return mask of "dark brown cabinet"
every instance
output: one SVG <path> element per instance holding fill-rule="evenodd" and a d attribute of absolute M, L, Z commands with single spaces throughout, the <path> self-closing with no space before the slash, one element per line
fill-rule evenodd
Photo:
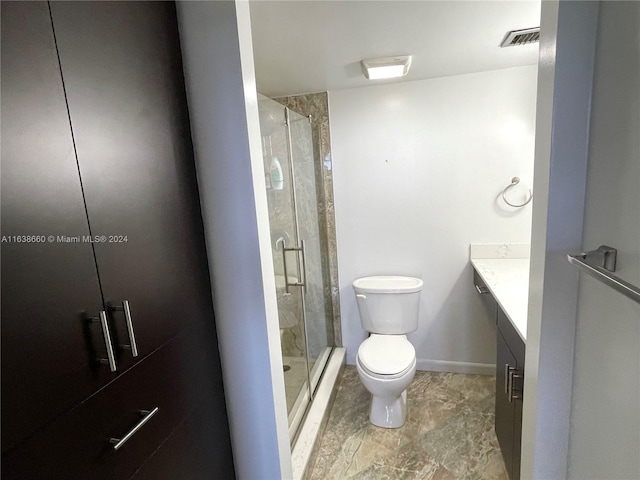
<path fill-rule="evenodd" d="M 127 6 L 98 2 L 51 2 L 51 11 L 86 205 L 92 235 L 107 240 L 93 245 L 106 307 L 120 307 L 125 299 L 130 307 L 139 357 L 143 357 L 177 334 L 186 323 L 206 317 L 203 306 L 210 302 L 207 267 L 202 244 L 203 233 L 194 167 L 174 3 L 168 2 L 127 2 Z M 114 335 L 119 345 L 129 345 L 131 341 L 123 311 L 113 311 L 111 317 Z M 115 351 L 118 370 L 125 369 L 136 361 L 129 348 Z"/>
<path fill-rule="evenodd" d="M 29 434 L 113 379 L 114 375 L 94 363 L 95 357 L 106 355 L 99 330 L 83 321 L 83 316 L 98 315 L 103 305 L 91 244 L 64 242 L 63 238 L 88 236 L 89 232 L 51 23 L 47 4 L 43 2 L 1 2 L 2 33 L 1 56 L 2 98 L 2 186 L 1 216 L 2 232 L 2 451 L 6 451 Z"/>
<path fill-rule="evenodd" d="M 130 478 L 169 437 L 176 448 L 165 452 L 166 461 L 179 465 L 198 465 L 196 475 L 181 478 L 233 478 L 233 467 L 190 133 L 174 3 L 161 2 L 2 2 L 2 401 L 2 478 Z M 157 412 L 116 452 L 110 439 L 122 436 L 157 406 Z M 205 461 L 197 455 L 210 456 L 213 449 L 217 461 Z M 197 432 L 200 449 L 193 449 Z M 179 427 L 198 423 L 199 429 Z M 178 457 L 189 451 L 190 461 Z M 104 363 L 112 350 L 111 363 Z"/>
<path fill-rule="evenodd" d="M 495 431 L 510 480 L 519 480 L 520 476 L 523 389 L 524 383 L 525 344 L 481 277 L 474 268 L 474 287 L 480 295 L 488 311 L 496 319 L 497 331 L 496 384 L 495 411 Z"/>
<path fill-rule="evenodd" d="M 525 344 L 503 311 L 498 307 L 497 350 L 495 429 L 510 480 L 518 480 L 520 476 L 521 441 L 522 421 L 522 405 L 524 378 Z"/>

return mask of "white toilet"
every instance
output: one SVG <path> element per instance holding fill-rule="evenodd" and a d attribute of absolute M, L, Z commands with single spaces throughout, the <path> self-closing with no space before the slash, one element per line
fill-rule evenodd
<path fill-rule="evenodd" d="M 393 276 L 373 276 L 356 279 L 352 284 L 355 291 L 362 327 L 372 334 L 359 346 L 356 361 L 356 367 L 363 385 L 372 395 L 370 418 L 372 424 L 385 428 L 399 428 L 405 423 L 407 409 L 407 388 L 413 380 L 416 368 L 415 349 L 404 334 L 417 330 L 420 294 L 423 284 L 421 279 L 411 277 Z"/>

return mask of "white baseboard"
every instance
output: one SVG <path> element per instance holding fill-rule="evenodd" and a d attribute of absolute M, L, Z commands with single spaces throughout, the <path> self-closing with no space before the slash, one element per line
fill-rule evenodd
<path fill-rule="evenodd" d="M 447 372 L 471 374 L 490 375 L 495 375 L 496 371 L 496 364 L 490 364 L 466 362 L 449 361 L 422 359 L 417 359 L 416 366 L 417 370 L 426 371 Z"/>

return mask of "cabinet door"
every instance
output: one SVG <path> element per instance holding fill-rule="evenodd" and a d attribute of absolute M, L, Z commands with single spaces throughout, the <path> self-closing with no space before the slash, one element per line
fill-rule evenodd
<path fill-rule="evenodd" d="M 130 335 L 123 311 L 112 311 L 119 370 L 124 370 L 177 334 L 179 330 L 197 320 L 213 321 L 210 289 L 183 77 L 174 2 L 51 2 L 51 8 L 88 213 L 92 234 L 101 240 L 93 245 L 106 304 L 116 307 L 128 300 L 139 356 L 135 359 L 130 348 Z"/>
<path fill-rule="evenodd" d="M 69 412 L 38 432 L 3 459 L 2 478 L 6 480 L 69 480 L 73 479 L 110 480 L 128 479 L 139 467 L 173 431 L 188 411 L 187 391 L 182 384 L 182 373 L 180 365 L 180 346 L 174 341 L 167 344 L 106 387 Z M 144 419 L 141 411 L 154 413 L 116 452 L 110 438 L 121 439 Z"/>
<path fill-rule="evenodd" d="M 173 480 L 178 478 L 188 480 L 234 479 L 235 477 L 229 442 L 221 442 L 212 410 L 219 406 L 208 403 L 203 404 L 186 418 L 152 456 L 141 467 L 136 473 L 132 480 Z"/>
<path fill-rule="evenodd" d="M 509 478 L 514 479 L 512 475 L 514 450 L 514 419 L 515 417 L 514 402 L 510 402 L 506 390 L 508 371 L 508 367 L 516 367 L 516 360 L 499 330 L 497 336 L 496 390 L 495 429 Z"/>
<path fill-rule="evenodd" d="M 520 479 L 521 453 L 522 420 L 523 410 L 522 411 L 523 403 L 522 398 L 515 401 L 514 408 L 514 429 L 513 464 L 512 471 L 514 480 Z"/>
<path fill-rule="evenodd" d="M 522 422 L 523 414 L 524 382 L 525 355 L 524 354 L 524 343 L 520 342 L 519 347 L 513 352 L 516 358 L 518 371 L 522 378 L 514 379 L 514 385 L 518 398 L 514 400 L 514 438 L 513 471 L 513 479 L 520 479 L 521 453 Z"/>
<path fill-rule="evenodd" d="M 103 307 L 91 244 L 79 242 L 65 242 L 63 238 L 76 240 L 89 233 L 47 2 L 2 2 L 1 6 L 1 95 L 2 175 L 1 183 L 2 275 L 1 284 L 2 308 L 1 345 L 2 365 L 2 450 L 7 451 L 37 428 L 80 401 L 113 377 L 108 368 L 95 364 L 95 356 L 104 354 L 104 342 L 100 331 L 83 321 L 83 315 L 96 315 Z"/>

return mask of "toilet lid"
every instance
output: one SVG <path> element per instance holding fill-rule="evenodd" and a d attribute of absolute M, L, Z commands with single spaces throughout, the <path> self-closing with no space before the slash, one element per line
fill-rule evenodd
<path fill-rule="evenodd" d="M 407 339 L 405 335 L 379 335 L 373 334 L 360 345 L 358 352 L 358 357 L 363 367 L 372 372 L 381 375 L 394 375 L 403 372 L 411 365 L 415 358 L 415 350 L 413 346 Z"/>

